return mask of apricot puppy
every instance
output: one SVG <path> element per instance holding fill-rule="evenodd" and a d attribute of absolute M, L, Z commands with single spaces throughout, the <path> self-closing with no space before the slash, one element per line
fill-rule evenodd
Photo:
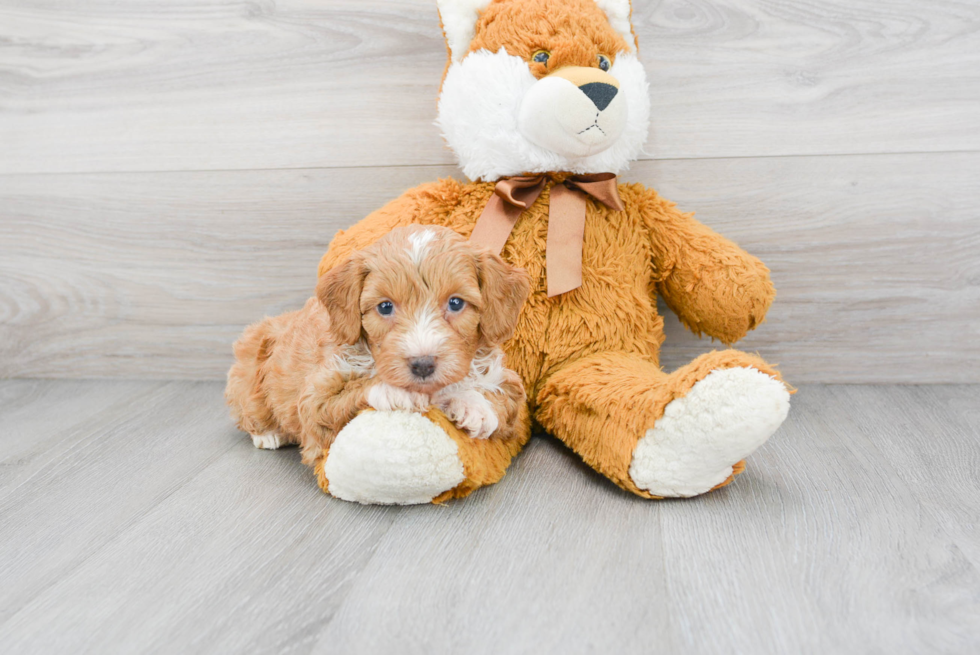
<path fill-rule="evenodd" d="M 250 434 L 256 447 L 273 449 L 288 444 L 301 444 L 304 462 L 312 464 L 338 433 L 358 413 L 366 409 L 426 412 L 433 405 L 473 438 L 506 438 L 516 435 L 519 410 L 526 401 L 523 386 L 517 374 L 503 366 L 504 355 L 499 345 L 511 336 L 530 288 L 527 273 L 503 262 L 498 256 L 472 245 L 448 228 L 412 226 L 398 227 L 372 245 L 356 253 L 320 279 L 315 295 L 301 310 L 265 320 L 247 328 L 234 347 L 236 362 L 229 372 L 225 395 L 240 429 Z"/>

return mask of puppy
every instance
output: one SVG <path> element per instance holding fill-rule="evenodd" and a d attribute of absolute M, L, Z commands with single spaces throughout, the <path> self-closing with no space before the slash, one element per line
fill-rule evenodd
<path fill-rule="evenodd" d="M 529 289 L 528 274 L 503 262 L 498 256 L 472 245 L 448 228 L 415 226 L 399 227 L 321 277 L 315 295 L 302 309 L 249 326 L 234 347 L 236 362 L 229 372 L 225 396 L 240 429 L 250 434 L 256 447 L 273 449 L 288 444 L 300 444 L 305 462 L 311 465 L 352 417 L 366 409 L 424 412 L 433 405 L 473 438 L 508 438 L 515 434 L 519 409 L 525 402 L 525 391 L 518 375 L 504 366 L 500 344 L 512 335 Z"/>

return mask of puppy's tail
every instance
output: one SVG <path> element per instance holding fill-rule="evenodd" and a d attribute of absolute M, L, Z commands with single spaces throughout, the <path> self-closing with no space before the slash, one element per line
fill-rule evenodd
<path fill-rule="evenodd" d="M 246 328 L 244 334 L 234 343 L 235 364 L 229 369 L 225 394 L 231 415 L 241 430 L 252 435 L 260 435 L 275 431 L 276 421 L 267 400 L 265 390 L 266 364 L 275 346 L 272 319 L 267 319 Z"/>

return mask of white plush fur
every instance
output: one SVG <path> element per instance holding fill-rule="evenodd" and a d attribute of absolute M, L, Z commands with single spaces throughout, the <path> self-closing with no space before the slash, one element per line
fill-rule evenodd
<path fill-rule="evenodd" d="M 632 32 L 630 17 L 631 15 L 631 4 L 630 0 L 596 0 L 596 4 L 603 10 L 609 20 L 610 24 L 623 38 L 627 43 L 628 47 L 631 52 L 635 51 L 635 38 Z"/>
<path fill-rule="evenodd" d="M 619 173 L 629 168 L 629 163 L 640 155 L 648 133 L 650 104 L 645 71 L 634 53 L 619 53 L 609 72 L 619 83 L 622 106 L 612 111 L 625 110 L 625 120 L 617 138 L 609 139 L 602 150 L 583 155 L 572 152 L 560 153 L 533 143 L 520 131 L 519 118 L 524 98 L 536 84 L 546 82 L 548 78 L 538 82 L 523 59 L 509 55 L 502 49 L 496 53 L 478 51 L 450 65 L 440 97 L 437 124 L 455 154 L 465 175 L 471 179 L 490 181 L 527 172 L 565 171 L 580 174 L 608 172 Z M 553 111 L 560 113 L 564 107 L 555 107 Z"/>
<path fill-rule="evenodd" d="M 459 61 L 463 59 L 475 34 L 475 26 L 481 12 L 490 4 L 491 0 L 437 0 L 437 4 L 450 52 L 453 61 Z"/>
<path fill-rule="evenodd" d="M 749 368 L 717 369 L 694 385 L 687 395 L 668 404 L 663 415 L 639 442 L 635 450 L 629 472 L 637 487 L 662 497 L 690 497 L 706 492 L 730 476 L 733 464 L 752 453 L 770 437 L 786 418 L 789 407 L 789 393 L 783 383 L 755 369 Z"/>
<path fill-rule="evenodd" d="M 376 411 L 363 413 L 352 420 L 337 436 L 330 449 L 324 468 L 330 494 L 340 499 L 367 504 L 419 504 L 431 502 L 437 495 L 455 487 L 465 479 L 464 467 L 458 455 L 458 446 L 442 429 L 420 414 L 401 411 L 387 412 Z"/>

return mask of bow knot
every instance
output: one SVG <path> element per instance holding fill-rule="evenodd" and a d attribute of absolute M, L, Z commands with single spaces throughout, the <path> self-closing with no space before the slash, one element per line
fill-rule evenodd
<path fill-rule="evenodd" d="M 622 211 L 624 206 L 619 195 L 616 176 L 612 172 L 587 175 L 573 175 L 557 180 L 550 192 L 549 219 L 546 253 L 548 296 L 552 297 L 580 287 L 582 282 L 582 250 L 586 213 L 586 200 L 589 195 L 611 209 Z M 494 192 L 476 223 L 470 241 L 488 248 L 499 255 L 518 220 L 524 211 L 532 206 L 547 184 L 548 176 L 518 176 L 502 179 L 495 184 Z"/>

